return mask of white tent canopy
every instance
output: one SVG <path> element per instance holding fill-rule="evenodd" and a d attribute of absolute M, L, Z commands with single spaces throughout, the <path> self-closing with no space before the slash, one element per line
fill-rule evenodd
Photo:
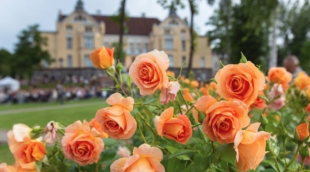
<path fill-rule="evenodd" d="M 14 79 L 10 77 L 6 77 L 0 80 L 0 90 L 5 90 L 3 89 L 7 88 L 12 91 L 18 91 L 20 87 L 20 83 L 19 81 Z"/>

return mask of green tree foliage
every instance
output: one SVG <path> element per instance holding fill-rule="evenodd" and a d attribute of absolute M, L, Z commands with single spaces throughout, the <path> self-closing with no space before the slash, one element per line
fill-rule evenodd
<path fill-rule="evenodd" d="M 11 64 L 11 76 L 29 77 L 31 76 L 33 71 L 36 70 L 40 70 L 42 67 L 42 62 L 44 61 L 48 63 L 49 63 L 53 62 L 47 50 L 43 50 L 42 47 L 47 45 L 47 38 L 42 37 L 38 29 L 39 25 L 33 25 L 22 31 L 18 37 L 19 41 L 18 42 L 15 46 L 15 50 L 14 59 L 10 64 Z"/>
<path fill-rule="evenodd" d="M 214 47 L 215 52 L 221 54 L 226 54 L 229 58 L 231 63 L 238 63 L 240 57 L 240 53 L 243 52 L 245 56 L 247 56 L 249 60 L 257 64 L 262 64 L 267 62 L 268 54 L 268 41 L 270 22 L 271 15 L 278 5 L 278 1 L 276 0 L 269 1 L 255 0 L 241 0 L 240 3 L 233 4 L 231 0 L 219 0 L 219 7 L 211 18 L 207 24 L 214 26 L 214 29 L 208 32 L 207 34 L 210 38 L 211 43 Z"/>
<path fill-rule="evenodd" d="M 0 78 L 6 76 L 6 75 L 10 75 L 11 70 L 10 65 L 13 60 L 13 55 L 8 51 L 4 49 L 1 49 L 0 52 Z"/>
<path fill-rule="evenodd" d="M 284 58 L 288 55 L 292 54 L 298 57 L 300 61 L 301 67 L 309 73 L 310 71 L 310 67 L 309 69 L 310 63 L 309 38 L 310 24 L 309 26 L 310 18 L 309 19 L 310 11 L 310 5 L 308 0 L 307 0 L 302 4 L 298 3 L 298 1 L 292 5 L 283 3 L 281 6 L 281 15 L 280 21 L 282 21 L 280 26 L 281 36 L 285 42 L 279 47 L 278 54 L 278 64 L 281 65 Z"/>

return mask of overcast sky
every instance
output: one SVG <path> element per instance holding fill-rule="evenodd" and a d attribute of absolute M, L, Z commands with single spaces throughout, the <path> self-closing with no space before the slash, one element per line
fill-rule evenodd
<path fill-rule="evenodd" d="M 40 24 L 40 30 L 49 31 L 55 31 L 56 27 L 56 21 L 59 9 L 64 14 L 68 14 L 72 13 L 76 4 L 77 0 L 0 0 L 0 49 L 3 48 L 7 49 L 12 52 L 14 49 L 14 44 L 18 41 L 17 36 L 21 31 L 31 25 L 36 24 Z M 161 20 L 166 18 L 168 14 L 168 10 L 163 9 L 157 2 L 157 0 L 126 0 L 126 11 L 128 11 L 130 16 L 141 16 L 142 13 L 145 13 L 146 17 L 155 17 Z M 83 0 L 84 4 L 84 9 L 91 14 L 96 14 L 99 9 L 102 15 L 110 15 L 115 14 L 118 9 L 120 4 L 120 0 Z M 208 28 L 205 24 L 213 12 L 214 7 L 207 6 L 206 0 L 199 0 L 199 14 L 195 18 L 196 29 L 200 35 L 205 34 Z M 189 11 L 187 1 L 186 2 L 186 7 L 177 11 L 178 15 L 183 19 L 185 17 L 189 18 Z"/>

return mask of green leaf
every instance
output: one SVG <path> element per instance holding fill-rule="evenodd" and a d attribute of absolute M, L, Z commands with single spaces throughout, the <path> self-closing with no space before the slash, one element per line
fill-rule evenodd
<path fill-rule="evenodd" d="M 180 150 L 174 147 L 170 146 L 166 146 L 166 147 L 171 154 L 172 152 L 172 154 L 176 152 L 180 151 Z M 183 160 L 190 160 L 190 157 L 188 155 L 184 154 L 185 155 L 181 155 L 177 156 L 178 159 Z"/>
<path fill-rule="evenodd" d="M 108 76 L 113 77 L 115 76 L 115 70 L 114 66 L 111 67 L 105 70 Z"/>
<path fill-rule="evenodd" d="M 212 79 L 211 77 L 210 82 L 215 82 L 217 85 L 217 81 L 213 78 Z"/>
<path fill-rule="evenodd" d="M 127 86 L 131 87 L 132 83 L 132 79 L 128 74 L 127 76 Z"/>
<path fill-rule="evenodd" d="M 259 95 L 258 97 L 264 100 L 268 103 L 269 101 L 269 99 L 265 96 Z"/>
<path fill-rule="evenodd" d="M 110 138 L 104 138 L 103 141 L 105 146 L 110 146 L 118 144 L 118 141 Z"/>
<path fill-rule="evenodd" d="M 261 164 L 262 165 L 266 166 L 270 165 L 274 170 L 275 171 L 277 171 L 277 168 L 274 161 L 270 160 L 263 160 Z M 278 164 L 280 171 L 284 171 L 284 168 L 281 163 L 278 163 Z M 288 160 L 287 162 L 289 162 Z"/>
<path fill-rule="evenodd" d="M 43 160 L 42 161 L 44 164 L 49 165 L 49 162 L 47 156 L 44 156 Z"/>
<path fill-rule="evenodd" d="M 37 161 L 35 162 L 37 171 L 40 172 L 42 167 L 42 162 L 41 161 Z"/>
<path fill-rule="evenodd" d="M 275 156 L 278 156 L 280 151 L 280 147 L 278 145 L 275 141 L 275 140 L 271 138 L 272 139 L 270 139 L 267 141 L 269 145 L 270 151 L 272 151 Z"/>
<path fill-rule="evenodd" d="M 170 159 L 176 157 L 180 155 L 183 155 L 188 153 L 197 152 L 194 150 L 181 150 L 179 151 L 174 153 L 170 155 L 169 155 L 167 159 Z"/>
<path fill-rule="evenodd" d="M 233 148 L 233 144 L 224 144 L 217 147 L 215 155 L 218 159 L 220 158 L 222 160 L 227 161 L 227 162 L 232 164 L 235 165 L 236 159 L 236 153 L 234 149 Z"/>
<path fill-rule="evenodd" d="M 149 104 L 159 99 L 157 98 L 153 98 L 148 100 L 145 102 L 145 104 Z"/>
<path fill-rule="evenodd" d="M 247 60 L 243 53 L 241 51 L 241 56 L 240 63 L 246 63 L 247 61 Z"/>
<path fill-rule="evenodd" d="M 107 160 L 112 160 L 116 155 L 116 154 L 115 150 L 111 149 L 107 149 L 109 150 L 105 150 L 105 151 L 101 153 L 100 160 L 100 162 L 109 161 Z"/>

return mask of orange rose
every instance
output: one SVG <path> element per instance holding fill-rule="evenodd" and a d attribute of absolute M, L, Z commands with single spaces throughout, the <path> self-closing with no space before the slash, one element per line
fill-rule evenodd
<path fill-rule="evenodd" d="M 161 113 L 160 117 L 156 125 L 157 133 L 158 131 L 159 136 L 164 136 L 169 139 L 174 140 L 182 144 L 184 144 L 191 138 L 192 134 L 192 130 L 191 123 L 187 116 L 185 115 L 180 115 L 175 118 L 173 116 L 174 109 L 171 107 Z"/>
<path fill-rule="evenodd" d="M 269 69 L 268 76 L 268 80 L 272 83 L 277 83 L 282 85 L 285 90 L 288 88 L 288 84 L 292 79 L 292 74 L 288 72 L 285 68 L 281 67 L 273 67 Z"/>
<path fill-rule="evenodd" d="M 306 139 L 309 135 L 308 123 L 303 123 L 301 124 L 296 127 L 296 131 L 299 138 L 299 140 L 304 141 L 302 140 Z"/>
<path fill-rule="evenodd" d="M 256 66 L 249 61 L 245 63 L 240 63 L 236 65 L 230 64 L 225 66 L 216 73 L 215 78 L 217 82 L 217 91 L 219 95 L 225 98 L 231 98 L 238 99 L 244 102 L 248 107 L 254 102 L 258 95 L 258 92 L 264 89 L 265 83 L 265 78 L 262 72 L 260 72 Z"/>
<path fill-rule="evenodd" d="M 204 87 L 202 87 L 198 90 L 203 93 L 204 96 L 210 95 L 209 94 L 208 88 Z"/>
<path fill-rule="evenodd" d="M 104 138 L 108 138 L 108 134 L 102 131 L 101 126 L 95 119 L 94 117 L 89 123 L 89 124 L 91 128 L 95 128 L 98 133 L 99 137 Z"/>
<path fill-rule="evenodd" d="M 100 157 L 100 153 L 103 151 L 104 145 L 103 141 L 102 140 L 98 134 L 98 132 L 95 128 L 91 128 L 87 122 L 85 121 L 82 123 L 81 121 L 77 121 L 72 124 L 66 127 L 64 136 L 63 137 L 61 142 L 64 155 L 67 159 L 74 161 L 78 163 L 83 166 L 87 165 L 88 164 L 92 164 L 98 161 Z"/>
<path fill-rule="evenodd" d="M 255 169 L 260 163 L 263 160 L 266 153 L 265 149 L 266 147 L 266 142 L 270 137 L 270 133 L 265 132 L 261 131 L 262 132 L 257 132 L 260 125 L 260 123 L 253 123 L 245 130 L 240 130 L 236 135 L 234 142 L 234 148 L 237 154 L 236 155 L 236 161 L 237 159 L 236 165 L 239 172 L 246 172 L 251 169 Z"/>
<path fill-rule="evenodd" d="M 207 86 L 209 86 L 211 90 L 216 90 L 217 86 L 218 85 L 214 82 L 212 82 Z"/>
<path fill-rule="evenodd" d="M 310 102 L 305 109 L 305 110 L 309 115 L 310 113 Z"/>
<path fill-rule="evenodd" d="M 192 80 L 190 84 L 192 88 L 198 88 L 199 86 L 199 82 L 195 80 L 193 82 Z"/>
<path fill-rule="evenodd" d="M 114 47 L 113 49 L 105 48 L 104 46 L 101 48 L 99 48 L 92 52 L 90 56 L 90 58 L 93 63 L 93 64 L 96 68 L 103 69 L 107 69 L 113 66 L 114 66 Z"/>
<path fill-rule="evenodd" d="M 0 166 L 0 172 L 16 172 L 16 170 L 13 166 L 9 166 L 5 163 L 1 163 Z"/>
<path fill-rule="evenodd" d="M 24 143 L 24 139 L 30 139 L 31 128 L 24 124 L 16 124 L 14 125 L 13 126 L 13 130 L 11 130 L 7 133 L 9 149 L 10 149 L 11 153 L 14 153 L 19 146 Z"/>
<path fill-rule="evenodd" d="M 168 87 L 168 78 L 166 72 L 169 66 L 169 59 L 166 53 L 162 51 L 160 51 L 154 50 L 154 51 L 147 53 L 142 54 L 136 57 L 134 62 L 131 65 L 129 69 L 129 75 L 140 90 L 140 94 L 144 96 L 145 95 L 152 95 L 156 90 L 160 89 L 164 86 Z"/>
<path fill-rule="evenodd" d="M 252 108 L 263 109 L 267 107 L 267 105 L 264 99 L 260 98 L 259 96 L 264 96 L 264 92 L 262 91 L 260 91 L 258 95 L 260 95 L 256 98 L 253 104 L 251 106 Z"/>
<path fill-rule="evenodd" d="M 21 171 L 25 171 L 36 172 L 36 161 L 42 161 L 46 154 L 46 150 L 45 147 L 42 142 L 40 142 L 33 140 L 28 139 L 30 138 L 25 138 L 24 143 L 18 147 L 14 153 L 14 157 L 16 161 L 17 169 L 18 172 Z"/>
<path fill-rule="evenodd" d="M 187 77 L 185 80 L 184 78 L 184 83 L 187 84 L 191 83 L 190 82 L 190 81 Z"/>
<path fill-rule="evenodd" d="M 136 120 L 134 119 L 130 113 L 133 109 L 134 100 L 130 97 L 124 98 L 121 94 L 117 93 L 113 93 L 106 101 L 110 105 L 112 106 L 108 107 L 98 110 L 95 117 L 96 121 L 100 124 L 103 131 L 108 134 L 111 138 L 118 139 L 127 139 L 131 138 L 134 133 L 135 133 L 137 126 Z"/>
<path fill-rule="evenodd" d="M 309 76 L 305 73 L 304 72 L 300 72 L 296 78 L 294 79 L 294 83 L 298 89 L 299 88 L 301 90 L 305 90 L 309 88 L 310 88 L 310 80 Z"/>
<path fill-rule="evenodd" d="M 248 126 L 250 122 L 250 119 L 248 115 L 248 110 L 246 106 L 243 102 L 236 99 L 234 100 L 230 100 L 217 102 L 213 97 L 209 96 L 203 96 L 197 100 L 195 106 L 200 110 L 206 114 L 206 117 L 203 122 L 202 125 L 203 130 L 208 137 L 213 141 L 217 141 L 221 143 L 233 143 L 236 133 L 244 127 Z"/>
<path fill-rule="evenodd" d="M 190 102 L 194 101 L 194 100 L 188 88 L 184 88 L 183 91 L 183 96 L 185 100 Z"/>
<path fill-rule="evenodd" d="M 153 147 L 147 144 L 143 144 L 138 148 L 134 147 L 133 152 L 133 156 L 131 156 L 127 158 L 121 158 L 113 162 L 110 167 L 110 171 L 113 172 L 131 172 L 135 171 L 148 172 L 165 172 L 165 170 L 163 166 L 160 162 L 163 158 L 163 154 L 161 150 L 159 148 Z"/>

